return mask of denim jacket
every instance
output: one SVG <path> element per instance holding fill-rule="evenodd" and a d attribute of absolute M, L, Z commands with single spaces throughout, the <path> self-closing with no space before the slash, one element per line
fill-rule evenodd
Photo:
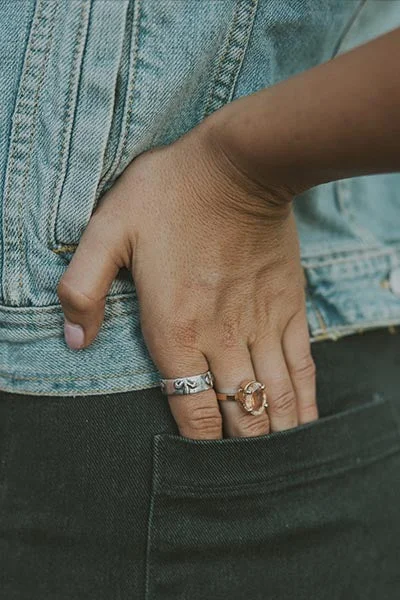
<path fill-rule="evenodd" d="M 0 389 L 21 393 L 63 395 L 94 394 L 145 388 L 158 385 L 158 371 L 149 356 L 140 329 L 137 298 L 132 280 L 122 274 L 115 280 L 107 301 L 105 321 L 96 341 L 88 348 L 77 352 L 68 349 L 63 338 L 63 317 L 55 287 L 66 268 L 99 198 L 136 156 L 153 147 L 170 143 L 235 98 L 255 92 L 327 60 L 400 25 L 400 0 L 9 0 L 2 3 L 0 26 L 0 184 L 2 195 L 0 222 Z M 317 186 L 294 199 L 307 287 L 307 308 L 311 341 L 335 338 L 369 328 L 400 324 L 400 173 L 348 179 Z"/>

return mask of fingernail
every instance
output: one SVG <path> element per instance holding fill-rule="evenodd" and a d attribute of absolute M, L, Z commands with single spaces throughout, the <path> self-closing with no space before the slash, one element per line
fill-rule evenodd
<path fill-rule="evenodd" d="M 64 332 L 65 340 L 67 344 L 71 349 L 76 350 L 81 348 L 84 344 L 84 331 L 82 327 L 78 324 L 74 324 L 65 319 L 64 328 Z"/>

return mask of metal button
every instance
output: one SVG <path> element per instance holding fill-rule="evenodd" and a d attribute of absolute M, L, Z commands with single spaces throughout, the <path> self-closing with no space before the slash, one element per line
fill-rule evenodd
<path fill-rule="evenodd" d="M 400 268 L 396 268 L 390 273 L 389 280 L 390 289 L 395 295 L 400 297 Z"/>

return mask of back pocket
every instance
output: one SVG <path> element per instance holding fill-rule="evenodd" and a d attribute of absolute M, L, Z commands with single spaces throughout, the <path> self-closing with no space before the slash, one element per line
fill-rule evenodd
<path fill-rule="evenodd" d="M 400 491 L 399 431 L 394 412 L 389 402 L 378 399 L 361 406 L 288 431 L 252 438 L 237 438 L 218 440 L 194 440 L 169 434 L 158 434 L 154 440 L 153 490 L 148 533 L 146 600 L 252 599 L 375 598 L 379 596 L 361 595 L 361 590 L 377 590 L 376 573 L 383 563 L 388 570 L 394 562 L 383 561 L 382 553 L 387 550 L 390 539 L 398 539 L 400 528 L 396 496 Z M 380 494 L 386 496 L 385 514 L 382 519 Z"/>

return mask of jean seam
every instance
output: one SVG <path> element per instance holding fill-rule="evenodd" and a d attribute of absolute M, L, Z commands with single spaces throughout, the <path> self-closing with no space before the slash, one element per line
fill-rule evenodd
<path fill-rule="evenodd" d="M 327 326 L 324 330 L 316 328 L 312 331 L 312 335 L 320 335 L 329 336 L 330 339 L 336 340 L 344 336 L 348 332 L 349 334 L 354 333 L 361 333 L 370 329 L 392 327 L 400 325 L 400 316 L 397 318 L 389 318 L 385 320 L 355 322 L 344 325 L 336 325 L 332 327 Z"/>
<path fill-rule="evenodd" d="M 7 467 L 9 462 L 9 458 L 11 454 L 12 440 L 12 425 L 15 421 L 15 417 L 14 413 L 15 405 L 12 399 L 10 402 L 7 426 L 7 430 L 4 435 L 7 442 L 6 448 L 4 449 L 2 458 L 0 456 L 0 462 L 1 466 L 0 473 L 0 479 L 1 485 L 0 489 L 1 493 L 0 502 L 0 511 L 2 509 L 6 494 L 6 487 L 5 482 Z"/>
<path fill-rule="evenodd" d="M 4 196 L 4 207 L 11 207 L 13 194 L 17 199 L 16 206 L 18 212 L 11 217 L 6 215 L 4 219 L 5 225 L 4 253 L 5 257 L 4 264 L 13 264 L 13 260 L 7 259 L 8 249 L 12 249 L 13 243 L 12 224 L 16 222 L 19 269 L 18 284 L 18 295 L 23 296 L 23 276 L 25 265 L 24 241 L 22 227 L 24 198 L 32 156 L 32 146 L 37 124 L 37 115 L 39 104 L 39 97 L 44 82 L 54 30 L 55 15 L 58 7 L 58 2 L 46 4 L 46 0 L 39 0 L 37 11 L 34 17 L 25 57 L 25 62 L 20 81 L 13 120 L 14 124 L 12 128 Z M 13 279 L 7 280 L 7 269 L 4 267 L 3 298 L 13 304 L 13 293 L 17 294 L 16 290 L 8 289 L 13 283 Z M 19 168 L 15 166 L 20 153 L 25 157 L 24 165 Z M 26 123 L 23 123 L 23 118 L 29 109 L 31 110 Z M 32 60 L 35 55 L 37 60 Z"/>
<path fill-rule="evenodd" d="M 354 201 L 352 202 L 349 194 L 344 196 L 341 191 L 341 185 L 340 181 L 335 181 L 334 183 L 338 209 L 349 227 L 356 237 L 360 239 L 365 244 L 372 244 L 376 246 L 379 246 L 379 241 L 373 233 L 367 228 L 362 226 L 358 221 L 357 215 L 355 214 L 353 209 L 354 205 Z"/>
<path fill-rule="evenodd" d="M 83 381 L 95 379 L 110 379 L 124 377 L 128 375 L 147 374 L 155 373 L 157 372 L 146 369 L 136 369 L 138 370 L 126 371 L 115 374 L 102 374 L 87 376 L 73 376 L 69 377 L 47 376 L 28 376 L 13 374 L 0 370 L 0 377 L 6 378 L 11 380 L 32 381 L 55 381 L 59 382 L 66 381 Z"/>
<path fill-rule="evenodd" d="M 110 181 L 114 179 L 123 162 L 126 154 L 129 134 L 132 121 L 135 87 L 137 71 L 137 64 L 139 49 L 139 42 L 141 30 L 141 21 L 142 9 L 141 0 L 136 0 L 134 17 L 133 17 L 130 49 L 129 53 L 130 57 L 130 66 L 127 78 L 127 88 L 124 100 L 124 114 L 122 121 L 120 135 L 120 141 L 117 147 L 114 158 L 109 167 L 100 180 L 96 193 L 96 202 L 99 197 Z"/>
<path fill-rule="evenodd" d="M 53 190 L 51 196 L 54 202 L 53 209 L 49 211 L 48 219 L 49 245 L 49 249 L 57 245 L 57 235 L 56 231 L 58 214 L 62 197 L 62 191 L 68 168 L 68 155 L 71 143 L 75 117 L 76 107 L 79 100 L 79 85 L 81 77 L 81 69 L 79 68 L 82 63 L 84 56 L 84 43 L 82 44 L 86 34 L 87 36 L 91 0 L 83 0 L 80 11 L 78 31 L 75 38 L 72 52 L 71 69 L 69 75 L 66 100 L 64 110 L 60 144 L 57 161 L 57 165 L 55 173 Z M 73 86 L 75 80 L 76 82 L 76 88 Z"/>
<path fill-rule="evenodd" d="M 147 527 L 146 549 L 144 587 L 144 600 L 148 600 L 150 592 L 150 580 L 152 561 L 151 559 L 152 555 L 152 545 L 153 533 L 152 529 L 155 510 L 155 506 L 157 497 L 156 490 L 156 478 L 157 472 L 155 466 L 157 462 L 158 452 L 158 448 L 155 437 L 153 440 L 152 465 L 152 481 L 150 495 L 149 507 Z"/>
<path fill-rule="evenodd" d="M 363 9 L 367 3 L 367 0 L 360 0 L 358 5 L 349 19 L 340 35 L 336 44 L 333 52 L 331 56 L 331 59 L 335 58 L 340 50 L 341 47 L 348 34 L 351 30 L 354 24 L 358 18 Z"/>
<path fill-rule="evenodd" d="M 305 270 L 325 268 L 335 264 L 348 263 L 352 262 L 357 263 L 361 260 L 364 261 L 368 261 L 371 259 L 379 259 L 392 258 L 396 259 L 398 254 L 400 251 L 400 246 L 381 247 L 375 250 L 361 249 L 348 250 L 336 252 L 331 252 L 328 259 L 323 259 L 327 255 L 314 256 L 307 259 L 306 257 L 302 258 L 302 264 Z M 337 256 L 338 253 L 342 256 Z"/>
<path fill-rule="evenodd" d="M 374 244 L 379 246 L 379 241 L 372 231 L 362 225 L 358 222 L 358 218 L 353 209 L 355 204 L 350 201 L 350 197 L 345 197 L 341 192 L 340 185 L 340 181 L 335 181 L 333 185 L 334 185 L 335 194 L 338 208 L 348 226 L 355 236 L 361 240 L 365 244 Z M 359 17 L 368 1 L 366 0 L 359 0 L 359 2 L 341 34 L 338 40 L 331 56 L 331 60 L 337 56 L 344 42 L 351 31 L 354 24 Z"/>
<path fill-rule="evenodd" d="M 210 114 L 231 100 L 233 94 L 236 81 L 239 74 L 242 63 L 250 37 L 255 15 L 257 10 L 258 0 L 237 0 L 235 12 L 228 35 L 225 39 L 225 46 L 222 50 L 215 69 L 212 85 L 208 96 L 203 114 L 203 119 Z M 239 47 L 239 52 L 235 55 L 234 51 Z"/>
<path fill-rule="evenodd" d="M 49 392 L 44 392 L 42 388 L 36 392 L 30 388 L 26 389 L 16 388 L 14 384 L 8 388 L 4 386 L 0 388 L 0 394 L 2 392 L 19 396 L 26 395 L 33 396 L 63 398 L 72 398 L 78 396 L 102 395 L 118 393 L 128 393 L 134 391 L 140 391 L 157 387 L 157 384 L 153 383 L 146 385 L 135 386 L 130 380 L 128 383 L 121 387 L 115 387 L 87 388 L 79 390 L 74 390 L 69 394 L 65 389 L 60 392 L 56 389 L 53 389 Z M 142 373 L 151 375 L 151 371 Z M 97 380 L 96 375 L 92 379 Z M 131 375 L 128 371 L 127 375 Z"/>
<path fill-rule="evenodd" d="M 349 471 L 355 470 L 393 454 L 400 452 L 400 441 L 398 432 L 392 434 L 375 438 L 374 442 L 367 446 L 369 452 L 367 456 L 357 460 L 356 464 L 347 462 L 355 455 L 350 453 L 342 456 L 338 455 L 331 460 L 323 462 L 315 467 L 302 465 L 298 470 L 288 472 L 269 481 L 247 482 L 231 485 L 225 485 L 218 488 L 212 481 L 209 485 L 189 486 L 162 484 L 162 489 L 157 488 L 157 495 L 169 494 L 174 495 L 180 492 L 197 496 L 203 493 L 204 497 L 219 496 L 229 492 L 252 492 L 256 493 L 260 491 L 268 492 L 269 494 L 278 493 L 283 489 L 293 486 L 297 486 L 307 482 L 315 481 L 333 476 Z M 397 440 L 391 446 L 377 453 L 371 454 L 375 445 L 392 439 Z M 292 485 L 284 485 L 288 482 Z M 331 466 L 330 470 L 326 469 Z"/>

